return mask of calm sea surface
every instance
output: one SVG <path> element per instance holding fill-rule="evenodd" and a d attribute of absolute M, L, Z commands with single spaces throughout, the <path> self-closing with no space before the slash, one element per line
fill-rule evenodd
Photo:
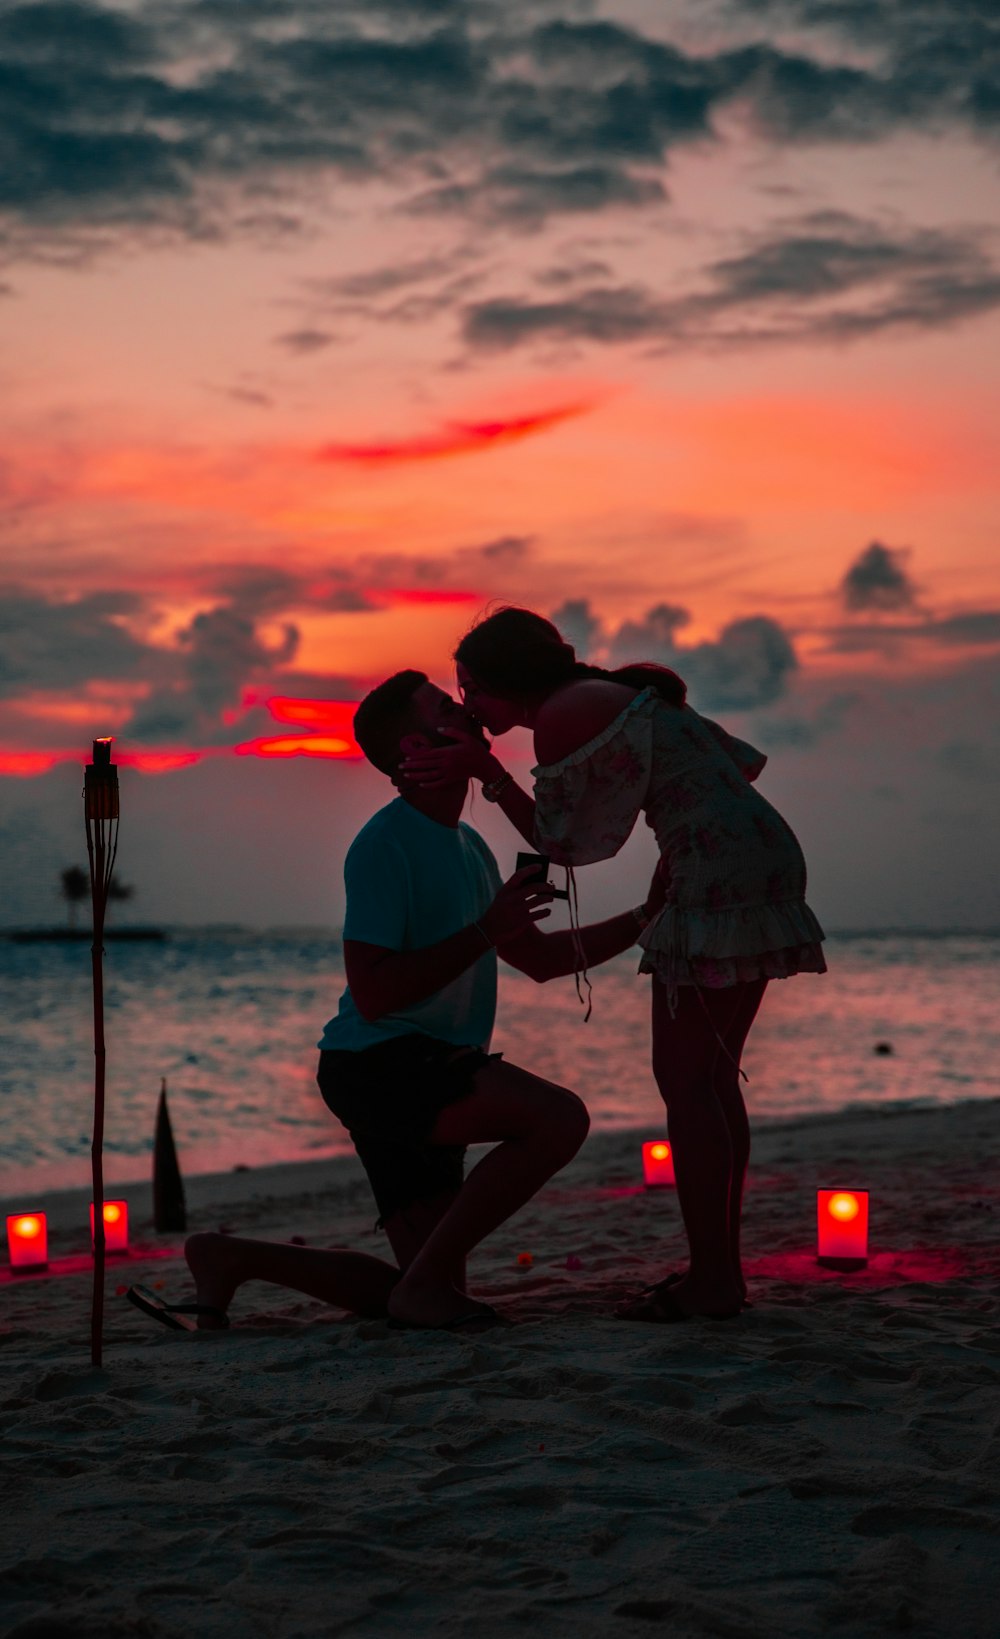
<path fill-rule="evenodd" d="M 315 932 L 178 931 L 165 944 L 108 944 L 106 963 L 107 1078 L 106 1173 L 110 1182 L 146 1175 L 161 1077 L 166 1077 L 171 1114 L 183 1172 L 193 1173 L 342 1153 L 347 1137 L 322 1103 L 314 1081 L 318 1038 L 344 984 L 338 941 Z M 773 1117 L 883 1103 L 933 1104 L 1000 1096 L 1000 935 L 833 935 L 826 945 L 831 972 L 771 984 L 745 1056 L 751 1114 Z M 90 951 L 86 943 L 20 945 L 0 936 L 0 1092 L 0 1196 L 82 1185 L 89 1181 L 93 1056 Z M 582 1093 L 597 1128 L 662 1128 L 662 1107 L 649 1071 L 648 984 L 631 952 L 595 972 L 592 1020 L 585 1025 L 571 978 L 542 986 L 502 969 L 495 1047 L 512 1060 Z M 892 1053 L 876 1053 L 877 1043 L 891 1043 Z"/>

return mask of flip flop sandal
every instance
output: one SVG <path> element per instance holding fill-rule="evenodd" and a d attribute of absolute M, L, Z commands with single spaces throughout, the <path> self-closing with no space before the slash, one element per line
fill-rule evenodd
<path fill-rule="evenodd" d="M 170 1329 L 192 1332 L 199 1330 L 196 1324 L 184 1317 L 203 1315 L 212 1316 L 222 1323 L 220 1329 L 228 1328 L 230 1323 L 225 1311 L 212 1305 L 173 1305 L 166 1302 L 150 1289 L 141 1285 L 132 1285 L 125 1294 L 127 1300 L 142 1311 Z"/>

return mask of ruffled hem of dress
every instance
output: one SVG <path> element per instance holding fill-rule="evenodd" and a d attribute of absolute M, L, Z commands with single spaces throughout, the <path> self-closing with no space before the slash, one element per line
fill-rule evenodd
<path fill-rule="evenodd" d="M 667 905 L 643 932 L 639 942 L 643 951 L 639 972 L 654 972 L 671 987 L 684 983 L 719 988 L 760 978 L 786 977 L 799 972 L 825 972 L 826 966 L 821 947 L 824 931 L 808 905 L 800 899 L 765 905 L 730 907 L 721 911 L 687 910 Z"/>
<path fill-rule="evenodd" d="M 625 722 L 638 708 L 658 699 L 657 691 L 651 686 L 634 697 L 604 730 L 573 752 L 553 764 L 535 766 L 530 771 L 533 778 L 558 776 L 566 770 L 589 760 L 595 752 L 603 747 L 619 735 Z"/>
<path fill-rule="evenodd" d="M 720 989 L 763 979 L 780 979 L 803 973 L 824 973 L 828 969 L 821 947 L 817 942 L 803 945 L 730 958 L 697 957 L 676 959 L 670 965 L 654 952 L 643 956 L 638 969 L 639 973 L 653 973 L 674 990 L 681 985 L 693 985 L 707 989 Z"/>

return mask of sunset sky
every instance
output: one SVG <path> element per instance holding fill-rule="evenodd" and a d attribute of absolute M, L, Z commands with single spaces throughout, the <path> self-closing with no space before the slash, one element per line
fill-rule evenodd
<path fill-rule="evenodd" d="M 1000 585 L 997 381 L 1000 352 L 1000 14 L 983 0 L 609 0 L 606 5 L 557 0 L 122 0 L 117 6 L 38 0 L 0 10 L 0 503 L 4 517 L 0 639 L 0 809 L 4 925 L 59 920 L 58 870 L 84 858 L 80 770 L 94 734 L 114 734 L 123 792 L 120 869 L 143 921 L 338 925 L 346 843 L 392 789 L 353 754 L 352 705 L 379 677 L 412 664 L 451 686 L 451 649 L 491 601 L 524 603 L 553 617 L 589 659 L 665 659 L 688 679 L 691 701 L 770 753 L 761 787 L 797 829 L 810 863 L 810 901 L 829 928 L 1000 926 Z M 585 916 L 632 903 L 654 857 L 645 832 L 617 863 L 581 875 Z M 517 839 L 479 798 L 472 812 L 510 870 Z M 524 739 L 496 748 L 523 775 L 532 760 Z"/>

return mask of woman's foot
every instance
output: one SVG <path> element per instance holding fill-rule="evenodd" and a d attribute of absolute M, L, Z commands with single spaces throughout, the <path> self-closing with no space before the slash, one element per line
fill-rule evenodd
<path fill-rule="evenodd" d="M 626 1300 L 615 1309 L 616 1317 L 628 1320 L 664 1323 L 699 1317 L 722 1319 L 732 1318 L 750 1305 L 746 1295 L 746 1287 L 695 1287 L 688 1273 L 672 1272 L 662 1280 L 647 1287 L 634 1297 Z"/>
<path fill-rule="evenodd" d="M 211 1314 L 200 1315 L 198 1320 L 199 1329 L 221 1329 L 227 1324 L 226 1313 L 240 1279 L 238 1272 L 238 1255 L 229 1243 L 229 1237 L 218 1233 L 204 1232 L 191 1235 L 185 1243 L 185 1257 L 196 1285 L 198 1302 L 218 1312 L 218 1318 Z"/>

